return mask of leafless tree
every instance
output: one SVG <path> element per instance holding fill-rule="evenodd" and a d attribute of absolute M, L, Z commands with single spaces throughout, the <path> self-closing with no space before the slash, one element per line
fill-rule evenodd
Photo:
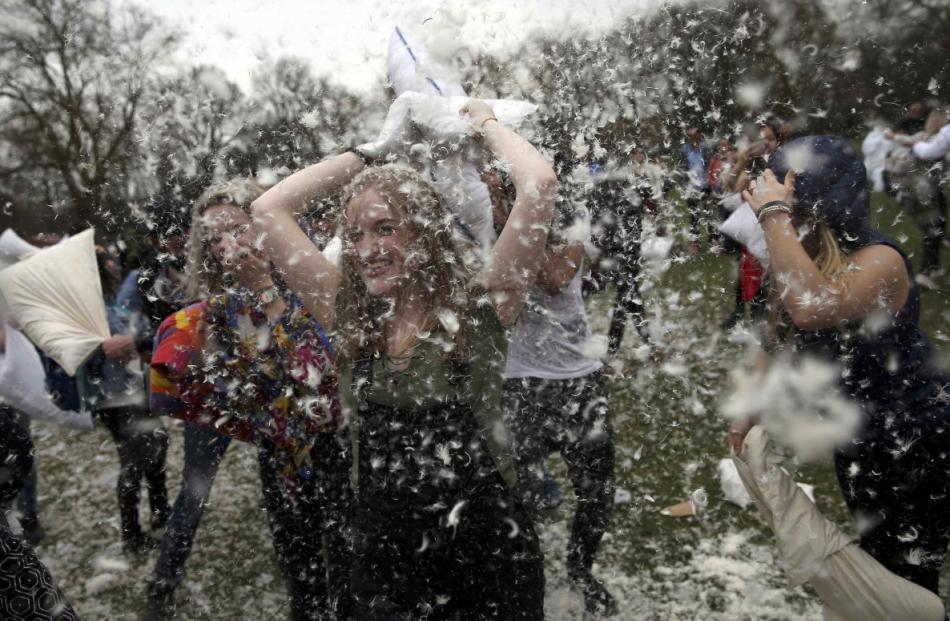
<path fill-rule="evenodd" d="M 73 212 L 78 226 L 97 225 L 108 230 L 125 217 L 128 175 L 137 151 L 133 138 L 138 113 L 153 67 L 172 50 L 177 38 L 156 17 L 130 4 L 117 11 L 107 2 L 79 0 L 0 0 L 0 11 L 5 17 L 0 23 L 0 135 L 6 146 L 0 164 L 0 190 L 19 195 L 32 187 L 38 176 L 57 182 L 51 202 Z"/>

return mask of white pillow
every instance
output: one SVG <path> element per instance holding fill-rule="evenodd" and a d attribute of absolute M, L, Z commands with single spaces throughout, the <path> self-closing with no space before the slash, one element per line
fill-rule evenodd
<path fill-rule="evenodd" d="M 21 238 L 12 228 L 7 228 L 0 236 L 0 270 L 4 269 L 14 264 L 39 250 L 39 248 L 30 244 Z M 0 296 L 0 321 L 10 319 L 9 314 L 9 310 L 1 294 Z"/>
<path fill-rule="evenodd" d="M 406 92 L 415 92 L 432 95 L 445 96 L 466 96 L 464 89 L 457 81 L 449 79 L 450 70 L 433 61 L 428 49 L 400 27 L 395 26 L 390 39 L 387 61 L 387 71 L 390 82 L 398 96 Z"/>
<path fill-rule="evenodd" d="M 461 136 L 472 136 L 474 132 L 468 120 L 459 116 L 460 109 L 471 99 L 467 96 L 459 96 L 445 97 L 414 92 L 407 92 L 396 98 L 392 105 L 397 108 L 404 106 L 408 109 L 408 116 L 414 122 L 424 127 L 429 138 L 437 140 L 457 138 Z M 516 127 L 537 110 L 537 106 L 527 101 L 488 99 L 483 101 L 489 105 L 499 122 L 508 127 Z"/>
<path fill-rule="evenodd" d="M 12 228 L 7 228 L 0 236 L 0 269 L 7 267 L 36 252 L 41 249 L 22 239 Z"/>
<path fill-rule="evenodd" d="M 755 214 L 749 205 L 743 201 L 720 226 L 720 231 L 744 245 L 755 258 L 767 269 L 769 264 L 769 257 L 767 244 L 765 236 Z M 724 202 L 731 197 L 724 197 Z"/>
<path fill-rule="evenodd" d="M 28 338 L 72 376 L 101 343 L 110 336 L 95 253 L 93 228 L 82 233 L 51 247 L 40 250 L 30 257 L 0 272 L 0 290 L 9 308 L 10 315 Z"/>
<path fill-rule="evenodd" d="M 469 98 L 461 84 L 451 78 L 451 71 L 433 60 L 427 48 L 412 38 L 410 34 L 396 26 L 390 40 L 387 66 L 389 79 L 397 95 L 387 116 L 387 121 L 399 119 L 401 124 L 411 121 L 421 127 L 429 140 L 454 142 L 472 135 L 473 131 L 468 121 L 459 116 L 459 111 Z M 484 262 L 496 236 L 493 225 L 492 208 L 489 191 L 475 167 L 458 153 L 431 163 L 432 181 L 443 197 L 456 222 L 456 236 L 474 245 L 477 251 L 473 266 Z M 500 122 L 510 127 L 516 127 L 528 116 L 535 112 L 537 106 L 526 102 L 503 100 L 485 100 Z M 391 134 L 399 134 L 390 127 L 384 130 Z"/>

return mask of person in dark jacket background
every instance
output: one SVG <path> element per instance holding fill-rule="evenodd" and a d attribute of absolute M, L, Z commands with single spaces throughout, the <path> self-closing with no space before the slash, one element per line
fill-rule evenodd
<path fill-rule="evenodd" d="M 136 359 L 134 340 L 135 327 L 117 292 L 120 275 L 116 258 L 103 248 L 97 247 L 97 257 L 111 335 L 107 338 L 78 371 L 75 378 L 68 377 L 63 369 L 49 358 L 42 356 L 47 375 L 48 388 L 59 406 L 64 409 L 88 409 L 110 432 L 115 442 L 120 462 L 117 490 L 122 541 L 127 551 L 138 552 L 156 547 L 157 542 L 142 529 L 139 519 L 139 502 L 142 479 L 146 480 L 151 508 L 151 527 L 157 529 L 163 528 L 169 517 L 165 467 L 168 437 L 160 419 L 148 415 L 145 405 L 144 385 L 141 377 L 126 365 Z"/>

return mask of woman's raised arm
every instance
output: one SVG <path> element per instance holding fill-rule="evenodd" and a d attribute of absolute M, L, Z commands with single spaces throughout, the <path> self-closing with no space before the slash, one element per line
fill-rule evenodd
<path fill-rule="evenodd" d="M 502 325 L 512 325 L 519 315 L 528 289 L 534 281 L 543 260 L 549 225 L 553 216 L 554 202 L 558 183 L 553 169 L 533 146 L 496 120 L 490 108 L 482 102 L 473 99 L 461 110 L 471 117 L 473 126 L 481 135 L 483 142 L 495 156 L 510 164 L 509 172 L 516 192 L 516 198 L 506 223 L 493 248 L 482 277 L 482 283 L 489 292 Z"/>
<path fill-rule="evenodd" d="M 333 325 L 335 304 L 341 278 L 338 268 L 327 260 L 299 226 L 297 218 L 305 213 L 308 208 L 341 188 L 363 169 L 363 162 L 355 153 L 347 152 L 328 159 L 297 172 L 277 184 L 252 203 L 252 214 L 255 226 L 264 236 L 263 243 L 273 263 L 283 275 L 288 285 L 322 326 L 329 329 Z"/>
<path fill-rule="evenodd" d="M 770 270 L 782 293 L 782 302 L 795 326 L 806 331 L 837 327 L 846 322 L 860 320 L 875 310 L 884 308 L 895 313 L 904 305 L 909 289 L 909 281 L 902 257 L 892 248 L 882 245 L 873 245 L 860 249 L 849 256 L 850 270 L 840 282 L 831 282 L 822 273 L 804 248 L 789 214 L 780 211 L 769 213 L 761 221 L 769 249 Z M 794 198 L 794 174 L 789 172 L 784 183 L 778 181 L 770 169 L 757 182 L 758 187 L 743 192 L 743 197 L 757 215 L 766 203 L 781 202 L 791 206 Z"/>

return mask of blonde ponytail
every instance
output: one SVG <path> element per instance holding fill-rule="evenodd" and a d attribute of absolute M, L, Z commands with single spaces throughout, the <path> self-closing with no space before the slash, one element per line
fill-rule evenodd
<path fill-rule="evenodd" d="M 847 269 L 848 263 L 831 228 L 823 222 L 818 221 L 815 228 L 818 241 L 818 252 L 814 258 L 815 264 L 822 275 L 835 286 L 841 288 L 846 288 L 848 283 L 843 276 Z M 774 278 L 770 278 L 768 302 L 769 310 L 766 331 L 766 348 L 771 351 L 780 348 L 785 339 L 786 334 L 784 329 L 787 324 L 784 319 L 788 315 L 784 311 L 781 294 Z"/>

